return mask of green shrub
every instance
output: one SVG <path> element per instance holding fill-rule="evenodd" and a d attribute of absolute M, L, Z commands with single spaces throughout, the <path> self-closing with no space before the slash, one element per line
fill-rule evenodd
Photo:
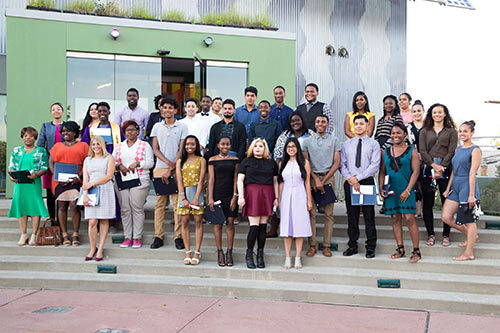
<path fill-rule="evenodd" d="M 220 25 L 230 25 L 250 27 L 272 27 L 273 23 L 269 16 L 262 14 L 254 16 L 248 15 L 241 15 L 234 11 L 228 11 L 230 12 L 214 13 L 210 13 L 205 15 L 201 17 L 199 21 L 200 23 Z"/>
<path fill-rule="evenodd" d="M 150 11 L 145 7 L 141 6 L 137 6 L 133 8 L 132 8 L 130 17 L 140 18 L 155 19 L 156 19 L 156 17 L 150 13 Z"/>
<path fill-rule="evenodd" d="M 74 2 L 66 5 L 65 9 L 73 11 L 77 13 L 86 14 L 90 14 L 94 12 L 96 8 L 96 4 L 95 1 L 91 0 L 77 0 Z"/>
<path fill-rule="evenodd" d="M 116 0 L 106 0 L 108 1 L 100 0 L 95 0 L 95 8 L 94 12 L 99 15 L 120 16 L 128 16 L 128 13 L 125 11 L 120 9 L 119 2 Z"/>
<path fill-rule="evenodd" d="M 497 168 L 497 176 L 492 182 L 485 186 L 481 190 L 480 197 L 481 207 L 485 214 L 494 215 L 500 214 L 500 165 Z"/>
<path fill-rule="evenodd" d="M 161 19 L 164 21 L 170 21 L 189 22 L 193 22 L 194 20 L 193 18 L 189 18 L 185 16 L 185 15 L 182 11 L 176 10 L 168 10 L 163 13 Z"/>
<path fill-rule="evenodd" d="M 52 8 L 56 8 L 56 2 L 53 0 L 31 0 L 28 2 L 28 6 L 39 7 Z"/>

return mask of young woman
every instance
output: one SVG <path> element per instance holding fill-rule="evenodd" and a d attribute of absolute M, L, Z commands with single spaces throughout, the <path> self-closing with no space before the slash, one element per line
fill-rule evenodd
<path fill-rule="evenodd" d="M 472 143 L 472 139 L 475 129 L 475 121 L 466 121 L 459 127 L 459 137 L 462 142 L 462 146 L 458 148 L 452 160 L 453 171 L 450 177 L 450 181 L 444 194 L 447 199 L 443 205 L 442 214 L 442 220 L 449 225 L 467 235 L 466 240 L 458 246 L 465 247 L 465 251 L 459 256 L 452 258 L 457 261 L 474 260 L 474 245 L 477 240 L 477 227 L 474 221 L 459 218 L 455 219 L 454 215 L 457 211 L 460 204 L 467 203 L 470 209 L 474 207 L 479 199 L 479 190 L 476 178 L 476 174 L 481 163 L 482 155 L 480 148 Z"/>
<path fill-rule="evenodd" d="M 278 207 L 278 165 L 271 159 L 268 146 L 265 140 L 260 138 L 255 138 L 252 142 L 249 147 L 246 158 L 241 162 L 238 172 L 238 203 L 242 208 L 242 215 L 248 217 L 250 226 L 247 238 L 247 242 L 246 263 L 248 268 L 255 269 L 256 267 L 253 256 L 253 250 L 256 240 L 258 244 L 257 261 L 257 268 L 265 268 L 264 257 L 264 249 L 266 237 L 266 229 L 268 217 L 273 215 L 273 211 Z"/>
<path fill-rule="evenodd" d="M 392 216 L 392 222 L 393 232 L 396 240 L 397 248 L 395 253 L 391 255 L 391 259 L 401 258 L 405 256 L 405 251 L 403 241 L 402 218 L 403 216 L 409 230 L 413 245 L 413 250 L 412 255 L 408 262 L 415 263 L 422 259 L 419 247 L 419 231 L 415 219 L 415 194 L 414 187 L 419 175 L 420 169 L 420 161 L 416 150 L 413 146 L 409 146 L 405 141 L 407 135 L 406 126 L 401 122 L 396 122 L 391 131 L 391 139 L 394 143 L 394 145 L 385 149 L 379 175 L 379 182 L 380 192 L 384 199 L 385 214 Z M 395 193 L 389 196 L 383 188 L 385 175 L 389 175 L 389 180 L 390 190 Z"/>
<path fill-rule="evenodd" d="M 294 111 L 289 115 L 288 122 L 288 128 L 281 133 L 276 142 L 274 153 L 274 158 L 278 164 L 280 162 L 283 156 L 284 151 L 285 143 L 289 137 L 293 137 L 297 138 L 300 144 L 311 135 L 314 133 L 312 130 L 308 130 L 302 115 L 300 112 Z"/>
<path fill-rule="evenodd" d="M 62 142 L 62 137 L 60 131 L 60 127 L 63 122 L 63 117 L 64 111 L 62 105 L 57 102 L 51 105 L 50 110 L 53 120 L 50 122 L 43 123 L 40 132 L 37 143 L 37 147 L 43 147 L 48 153 L 56 143 Z M 54 195 L 51 189 L 52 175 L 49 170 L 42 176 L 42 187 L 46 189 L 47 203 L 50 218 L 56 219 L 56 208 Z"/>
<path fill-rule="evenodd" d="M 205 178 L 206 166 L 206 161 L 201 155 L 201 149 L 198 139 L 192 135 L 188 135 L 185 139 L 182 149 L 182 157 L 176 161 L 176 176 L 178 187 L 179 200 L 178 201 L 177 214 L 181 216 L 182 230 L 182 237 L 186 251 L 186 256 L 184 260 L 184 264 L 198 265 L 201 257 L 201 247 L 203 236 L 203 215 L 204 211 L 203 204 L 203 186 Z M 193 215 L 195 226 L 195 249 L 193 257 L 191 257 L 190 242 L 190 231 L 189 229 L 190 215 Z"/>
<path fill-rule="evenodd" d="M 34 146 L 39 133 L 32 127 L 26 127 L 21 130 L 21 137 L 23 141 L 23 146 L 15 147 L 11 154 L 8 171 L 14 171 L 29 170 L 31 175 L 27 177 L 34 180 L 34 183 L 18 183 L 17 180 L 11 177 L 11 181 L 15 183 L 14 188 L 13 196 L 10 209 L 8 213 L 8 217 L 17 218 L 21 234 L 18 245 L 23 246 L 29 241 L 29 245 L 36 245 L 36 237 L 41 217 L 46 217 L 49 215 L 42 198 L 42 190 L 40 177 L 45 174 L 48 168 L 48 155 L 45 148 Z M 28 217 L 31 217 L 32 227 L 32 235 L 28 238 L 27 229 L 27 225 Z"/>
<path fill-rule="evenodd" d="M 107 152 L 105 143 L 102 137 L 96 136 L 91 139 L 91 148 L 84 162 L 83 169 L 83 196 L 85 219 L 89 220 L 88 230 L 90 245 L 90 250 L 88 254 L 85 258 L 86 261 L 92 260 L 95 256 L 96 261 L 103 261 L 104 244 L 108 233 L 109 223 L 109 219 L 115 218 L 115 195 L 112 180 L 115 168 L 115 161 L 112 155 Z M 90 201 L 87 191 L 94 187 L 99 187 L 99 203 L 95 206 L 90 206 Z M 100 223 L 99 228 L 100 239 L 98 249 L 97 246 L 97 224 Z"/>
<path fill-rule="evenodd" d="M 145 216 L 144 209 L 144 205 L 150 189 L 149 170 L 154 166 L 153 153 L 152 149 L 149 144 L 145 141 L 138 139 L 140 127 L 134 120 L 129 120 L 124 122 L 122 129 L 127 139 L 117 146 L 113 153 L 116 164 L 115 168 L 124 176 L 135 173 L 139 176 L 141 184 L 140 186 L 135 187 L 118 191 L 118 195 L 120 200 L 121 213 L 125 239 L 119 247 L 127 247 L 140 248 L 142 245 L 142 234 Z"/>
<path fill-rule="evenodd" d="M 85 117 L 82 124 L 81 131 L 82 137 L 85 130 L 95 124 L 99 122 L 99 116 L 97 110 L 98 103 L 94 102 L 89 105 L 89 106 Z"/>
<path fill-rule="evenodd" d="M 76 246 L 80 245 L 79 232 L 81 214 L 79 207 L 75 204 L 78 198 L 81 185 L 80 177 L 76 177 L 66 182 L 58 182 L 52 178 L 52 190 L 58 205 L 58 218 L 62 231 L 63 246 Z M 52 173 L 54 173 L 55 163 L 62 163 L 78 165 L 78 174 L 81 175 L 83 162 L 88 154 L 89 146 L 84 142 L 76 142 L 80 132 L 78 123 L 73 121 L 69 121 L 62 124 L 60 128 L 63 142 L 58 143 L 50 150 L 49 167 Z M 67 230 L 67 219 L 68 207 L 72 215 L 73 233 L 70 241 Z"/>
<path fill-rule="evenodd" d="M 291 259 L 291 252 L 292 242 L 294 238 L 296 251 L 295 260 L 295 269 L 302 269 L 301 254 L 304 237 L 310 237 L 312 233 L 309 216 L 309 212 L 312 208 L 311 188 L 310 183 L 311 170 L 309 161 L 305 160 L 300 146 L 296 138 L 289 138 L 286 143 L 284 157 L 280 165 L 279 180 L 279 203 L 281 218 L 280 236 L 284 237 L 285 253 L 285 261 L 284 268 L 289 270 L 292 266 Z"/>
<path fill-rule="evenodd" d="M 403 92 L 399 97 L 399 101 L 400 113 L 403 119 L 405 125 L 413 121 L 413 115 L 411 110 L 410 109 L 412 98 L 409 93 Z"/>
<path fill-rule="evenodd" d="M 233 259 L 232 252 L 234 241 L 234 235 L 235 231 L 234 224 L 234 219 L 238 216 L 237 203 L 237 182 L 239 162 L 238 158 L 233 156 L 228 155 L 231 148 L 231 141 L 229 137 L 223 136 L 219 138 L 217 145 L 220 154 L 210 157 L 208 164 L 209 179 L 208 184 L 208 193 L 210 209 L 214 210 L 214 201 L 221 201 L 221 206 L 227 221 L 226 229 L 227 237 L 227 250 L 225 256 L 222 247 L 222 224 L 214 224 L 214 233 L 218 254 L 218 266 L 233 266 Z"/>
<path fill-rule="evenodd" d="M 374 137 L 377 141 L 382 149 L 384 149 L 391 146 L 394 143 L 390 140 L 391 136 L 391 130 L 393 126 L 396 122 L 403 122 L 402 118 L 399 114 L 399 109 L 396 96 L 392 95 L 388 95 L 383 98 L 383 109 L 384 113 L 383 116 L 379 119 Z"/>
<path fill-rule="evenodd" d="M 367 134 L 370 138 L 373 135 L 375 126 L 375 114 L 370 111 L 369 105 L 368 98 L 364 92 L 359 91 L 354 94 L 352 102 L 352 111 L 346 114 L 344 125 L 344 131 L 346 136 L 350 139 L 355 137 L 354 128 L 354 117 L 358 115 L 364 115 L 368 119 L 368 123 Z"/>
<path fill-rule="evenodd" d="M 411 110 L 413 117 L 413 121 L 407 124 L 406 125 L 408 133 L 407 141 L 410 145 L 414 145 L 418 152 L 419 150 L 419 137 L 420 131 L 423 126 L 424 114 L 425 113 L 423 104 L 420 100 L 416 100 L 413 105 Z M 421 218 L 422 216 L 422 202 L 423 198 L 421 181 L 420 180 L 422 176 L 422 167 L 421 172 L 419 179 L 417 181 L 415 190 L 416 192 L 416 217 Z"/>
<path fill-rule="evenodd" d="M 423 216 L 428 235 L 426 245 L 433 246 L 435 242 L 433 206 L 435 199 L 436 185 L 441 195 L 441 201 L 444 205 L 445 199 L 443 195 L 449 183 L 449 176 L 447 171 L 451 166 L 451 160 L 455 152 L 458 140 L 454 122 L 449 113 L 448 108 L 444 105 L 437 103 L 431 106 L 427 112 L 424 123 L 419 135 L 419 146 L 421 157 L 424 163 L 424 167 L 423 176 L 421 180 L 423 195 Z M 449 236 L 450 234 L 450 226 L 444 223 L 443 232 L 442 246 L 450 246 Z"/>

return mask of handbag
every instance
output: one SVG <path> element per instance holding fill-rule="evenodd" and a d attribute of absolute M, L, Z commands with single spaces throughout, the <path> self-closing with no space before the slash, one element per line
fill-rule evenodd
<path fill-rule="evenodd" d="M 43 223 L 43 225 L 39 227 L 36 237 L 36 245 L 39 246 L 52 245 L 56 246 L 61 244 L 61 231 L 59 226 L 46 226 L 46 224 L 49 220 L 53 225 L 56 223 L 54 219 L 48 217 Z"/>

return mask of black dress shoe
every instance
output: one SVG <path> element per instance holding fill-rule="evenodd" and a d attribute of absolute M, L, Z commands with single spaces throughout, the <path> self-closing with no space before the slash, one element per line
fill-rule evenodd
<path fill-rule="evenodd" d="M 152 249 L 156 249 L 162 247 L 164 244 L 163 240 L 157 237 L 155 237 L 153 242 L 150 247 Z"/>
<path fill-rule="evenodd" d="M 374 258 L 375 256 L 375 250 L 371 249 L 366 249 L 366 255 L 365 253 L 366 258 Z"/>
<path fill-rule="evenodd" d="M 176 249 L 180 250 L 185 249 L 185 246 L 182 238 L 181 237 L 174 239 Z"/>
<path fill-rule="evenodd" d="M 343 253 L 343 256 L 351 256 L 357 254 L 358 252 L 357 248 L 350 248 L 346 249 Z"/>

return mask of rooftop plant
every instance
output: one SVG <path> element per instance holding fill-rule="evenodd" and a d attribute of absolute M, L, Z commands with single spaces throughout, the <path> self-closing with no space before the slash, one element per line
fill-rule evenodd
<path fill-rule="evenodd" d="M 192 18 L 188 18 L 182 11 L 178 10 L 168 10 L 163 13 L 161 19 L 164 21 L 173 21 L 188 22 L 192 22 L 195 20 Z"/>
<path fill-rule="evenodd" d="M 66 10 L 70 10 L 75 12 L 78 13 L 85 14 L 89 14 L 94 13 L 94 12 L 96 8 L 96 4 L 94 0 L 76 0 L 75 2 L 67 4 L 65 7 Z"/>
<path fill-rule="evenodd" d="M 142 6 L 137 6 L 131 9 L 131 17 L 139 18 L 156 19 L 157 19 L 146 7 Z"/>
<path fill-rule="evenodd" d="M 53 0 L 29 0 L 28 5 L 29 6 L 37 7 L 52 8 L 56 8 L 56 2 Z"/>
<path fill-rule="evenodd" d="M 267 15 L 263 14 L 253 16 L 249 15 L 241 15 L 234 11 L 227 12 L 215 13 L 210 13 L 205 15 L 201 17 L 199 21 L 200 23 L 220 25 L 233 25 L 237 26 L 260 27 L 272 27 L 273 23 L 271 19 Z"/>
<path fill-rule="evenodd" d="M 120 16 L 128 16 L 128 13 L 125 11 L 120 9 L 119 2 L 116 0 L 94 0 L 95 4 L 95 7 L 94 12 L 99 15 Z"/>

